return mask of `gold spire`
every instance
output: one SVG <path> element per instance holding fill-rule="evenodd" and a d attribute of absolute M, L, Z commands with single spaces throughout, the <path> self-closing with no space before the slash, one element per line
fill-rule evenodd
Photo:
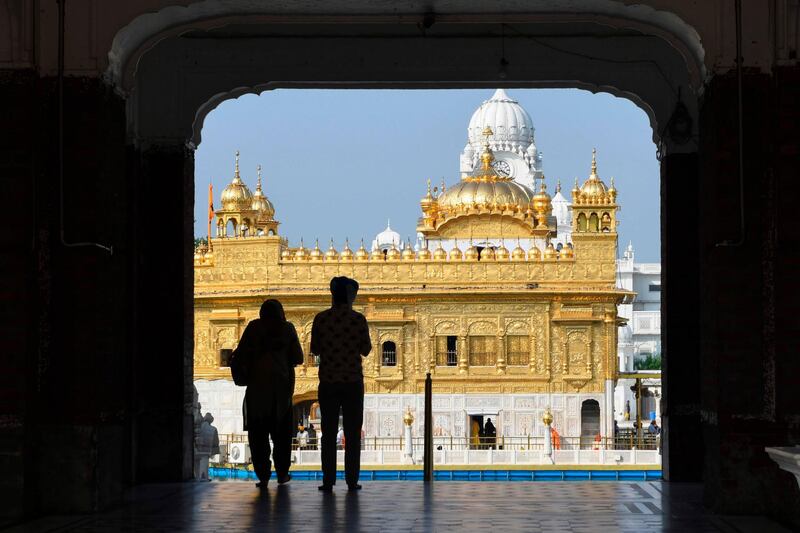
<path fill-rule="evenodd" d="M 590 176 L 595 177 L 597 177 L 597 171 L 596 152 L 596 148 L 593 148 L 592 153 L 591 173 Z"/>
<path fill-rule="evenodd" d="M 561 183 L 560 178 L 558 181 L 557 179 L 556 192 L 559 193 L 561 192 Z"/>
<path fill-rule="evenodd" d="M 492 162 L 494 161 L 494 156 L 490 148 L 489 142 L 489 138 L 493 133 L 490 127 L 486 126 L 482 133 L 485 138 L 483 145 L 483 151 L 480 157 L 482 164 L 482 170 L 488 174 L 491 169 Z"/>
<path fill-rule="evenodd" d="M 427 198 L 432 198 L 431 187 L 431 180 L 429 177 L 427 180 Z"/>
<path fill-rule="evenodd" d="M 240 180 L 239 159 L 240 154 L 239 150 L 235 150 L 235 175 L 234 179 L 236 180 Z"/>
<path fill-rule="evenodd" d="M 354 255 L 349 245 L 349 238 L 346 238 L 344 247 L 340 255 L 340 260 L 345 261 L 349 261 L 353 260 Z"/>
<path fill-rule="evenodd" d="M 439 261 L 443 261 L 447 259 L 447 253 L 443 248 L 441 242 L 441 240 L 437 240 L 437 247 L 435 251 L 434 252 L 434 260 Z"/>
<path fill-rule="evenodd" d="M 260 164 L 258 165 L 257 166 L 257 186 L 256 190 L 260 192 L 261 190 L 262 192 L 262 171 L 261 173 L 262 168 Z"/>
<path fill-rule="evenodd" d="M 310 259 L 313 260 L 322 260 L 323 254 L 319 247 L 318 238 L 315 241 L 315 248 L 311 251 L 310 255 Z"/>
<path fill-rule="evenodd" d="M 407 242 L 402 251 L 402 260 L 407 261 L 412 261 L 416 259 L 416 255 L 410 243 L 410 238 L 407 238 Z"/>
<path fill-rule="evenodd" d="M 329 261 L 336 261 L 339 256 L 338 252 L 334 246 L 333 238 L 331 238 L 329 248 L 325 254 L 325 259 Z"/>
<path fill-rule="evenodd" d="M 359 249 L 357 251 L 355 256 L 357 261 L 367 261 L 369 258 L 369 254 L 365 248 L 364 245 L 364 241 L 362 237 Z"/>
<path fill-rule="evenodd" d="M 444 194 L 446 190 L 445 181 L 443 177 L 441 179 L 441 192 L 440 196 Z"/>

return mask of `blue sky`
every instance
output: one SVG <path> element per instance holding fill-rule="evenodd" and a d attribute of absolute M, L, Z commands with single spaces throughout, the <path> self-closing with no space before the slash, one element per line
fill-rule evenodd
<path fill-rule="evenodd" d="M 419 199 L 424 195 L 427 177 L 437 185 L 443 176 L 448 185 L 459 179 L 459 155 L 467 140 L 466 128 L 473 111 L 495 92 L 490 89 L 448 90 L 328 90 L 282 89 L 226 101 L 206 117 L 196 155 L 195 234 L 205 237 L 208 182 L 214 185 L 215 207 L 219 207 L 219 194 L 233 176 L 234 152 L 239 149 L 242 178 L 254 190 L 258 163 L 263 167 L 266 194 L 275 206 L 281 233 L 295 245 L 303 236 L 307 246 L 317 238 L 325 249 L 332 236 L 339 250 L 346 236 L 356 245 L 362 236 L 367 243 L 391 221 L 392 228 L 414 241 L 416 219 L 420 216 Z M 568 193 L 577 175 L 581 184 L 589 174 L 592 147 L 597 147 L 599 176 L 607 183 L 614 176 L 620 205 L 620 250 L 633 240 L 637 261 L 660 262 L 659 209 L 659 168 L 648 119 L 642 110 L 626 99 L 574 89 L 507 89 L 508 94 L 520 102 L 533 118 L 537 146 L 543 155 L 543 167 L 549 192 L 553 194 L 557 178 Z"/>

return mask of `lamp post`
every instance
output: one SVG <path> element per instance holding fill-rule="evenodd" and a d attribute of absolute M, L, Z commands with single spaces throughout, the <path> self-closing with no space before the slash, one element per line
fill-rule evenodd
<path fill-rule="evenodd" d="M 544 445 L 544 452 L 545 460 L 550 464 L 554 464 L 552 444 L 551 427 L 550 427 L 553 421 L 553 416 L 548 406 L 544 413 L 542 420 L 546 427 Z"/>
<path fill-rule="evenodd" d="M 408 464 L 414 464 L 413 455 L 412 426 L 414 421 L 414 417 L 411 411 L 411 407 L 409 405 L 406 412 L 403 417 L 404 426 L 404 462 Z"/>

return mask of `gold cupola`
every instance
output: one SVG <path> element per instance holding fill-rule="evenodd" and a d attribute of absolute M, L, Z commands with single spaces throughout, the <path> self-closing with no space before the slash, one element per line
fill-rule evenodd
<path fill-rule="evenodd" d="M 546 247 L 544 253 L 544 260 L 556 260 L 558 257 L 558 252 L 555 248 L 552 242 L 549 242 Z"/>
<path fill-rule="evenodd" d="M 464 254 L 464 259 L 467 261 L 477 261 L 479 258 L 479 252 L 476 246 L 473 244 L 471 239 L 468 247 Z"/>
<path fill-rule="evenodd" d="M 325 260 L 333 262 L 339 260 L 339 255 L 338 251 L 334 248 L 333 238 L 330 239 L 330 244 L 328 249 L 325 253 Z"/>
<path fill-rule="evenodd" d="M 457 240 L 456 240 L 453 247 L 450 251 L 447 258 L 451 261 L 461 261 L 463 258 L 463 254 L 461 250 L 458 246 Z"/>
<path fill-rule="evenodd" d="M 426 244 L 422 247 L 421 247 L 417 253 L 417 260 L 422 261 L 429 261 L 431 258 L 431 253 L 429 249 L 427 248 L 427 244 Z"/>
<path fill-rule="evenodd" d="M 382 250 L 376 245 L 374 245 L 369 257 L 370 261 L 386 261 L 386 256 Z"/>
<path fill-rule="evenodd" d="M 438 200 L 433 196 L 431 188 L 431 180 L 427 179 L 427 193 L 420 201 L 421 209 L 423 213 L 423 222 L 426 223 L 431 224 L 435 218 L 438 211 Z"/>
<path fill-rule="evenodd" d="M 479 260 L 484 261 L 494 261 L 496 258 L 496 252 L 492 247 L 488 245 L 481 250 L 480 251 Z"/>
<path fill-rule="evenodd" d="M 304 246 L 303 238 L 301 238 L 300 246 L 295 252 L 293 257 L 294 261 L 307 261 L 309 258 L 308 252 Z"/>
<path fill-rule="evenodd" d="M 257 184 L 256 189 L 252 196 L 251 209 L 257 212 L 257 219 L 262 220 L 271 220 L 275 214 L 275 210 L 273 205 L 264 194 L 262 188 L 262 169 L 261 165 L 257 165 Z"/>
<path fill-rule="evenodd" d="M 387 250 L 386 255 L 386 261 L 399 261 L 401 258 L 401 252 L 396 246 L 394 242 L 392 242 L 391 247 Z"/>
<path fill-rule="evenodd" d="M 355 257 L 356 261 L 365 262 L 363 261 L 368 261 L 370 257 L 369 254 L 365 248 L 363 239 L 362 237 L 359 249 L 356 252 Z"/>
<path fill-rule="evenodd" d="M 239 166 L 239 151 L 235 151 L 235 165 L 234 178 L 224 189 L 221 194 L 221 204 L 224 211 L 250 211 L 252 207 L 253 195 L 241 178 Z"/>
<path fill-rule="evenodd" d="M 319 247 L 318 239 L 316 239 L 315 246 L 315 248 L 311 251 L 309 255 L 309 259 L 312 261 L 322 261 L 323 257 L 323 253 Z"/>
<path fill-rule="evenodd" d="M 532 200 L 532 205 L 536 220 L 536 226 L 546 226 L 548 222 L 548 218 L 552 211 L 552 199 L 546 191 L 546 187 L 544 179 L 544 175 L 542 175 L 539 191 L 534 196 Z"/>
<path fill-rule="evenodd" d="M 501 239 L 501 244 L 495 251 L 495 257 L 497 261 L 508 261 L 510 257 L 510 252 L 505 246 L 503 241 Z"/>
<path fill-rule="evenodd" d="M 517 246 L 513 249 L 512 254 L 512 261 L 525 261 L 526 257 L 525 250 L 521 246 L 519 239 L 517 241 Z"/>
<path fill-rule="evenodd" d="M 441 241 L 438 241 L 438 244 L 436 249 L 434 252 L 433 257 L 435 261 L 445 261 L 447 258 L 447 253 L 444 249 L 441 244 Z"/>
<path fill-rule="evenodd" d="M 605 184 L 600 179 L 597 173 L 596 149 L 593 149 L 590 176 L 581 187 L 578 196 L 578 200 L 583 202 L 590 201 L 600 201 L 597 203 L 602 203 L 605 198 L 607 191 Z M 614 193 L 616 195 L 616 189 Z"/>
<path fill-rule="evenodd" d="M 293 255 L 291 249 L 287 247 L 286 247 L 282 250 L 281 255 L 281 260 L 284 261 L 291 261 Z"/>
<path fill-rule="evenodd" d="M 340 255 L 340 261 L 344 262 L 347 261 L 352 261 L 354 257 L 353 251 L 351 249 L 349 245 L 349 239 L 346 238 L 345 244 L 343 249 Z"/>
<path fill-rule="evenodd" d="M 536 246 L 532 244 L 529 250 L 528 251 L 528 260 L 533 261 L 540 261 L 542 258 L 542 254 L 539 248 Z"/>
<path fill-rule="evenodd" d="M 574 248 L 572 243 L 568 243 L 562 248 L 561 253 L 562 258 L 567 259 L 574 259 L 575 256 L 574 252 Z"/>
<path fill-rule="evenodd" d="M 416 254 L 411 245 L 409 240 L 408 240 L 402 251 L 402 261 L 414 261 L 416 258 Z"/>

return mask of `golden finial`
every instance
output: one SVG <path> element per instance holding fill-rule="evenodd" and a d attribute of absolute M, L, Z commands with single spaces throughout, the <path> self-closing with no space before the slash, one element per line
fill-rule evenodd
<path fill-rule="evenodd" d="M 260 164 L 258 165 L 257 166 L 257 190 L 262 190 L 262 171 L 261 173 L 262 168 Z"/>
<path fill-rule="evenodd" d="M 614 177 L 612 176 L 610 179 L 610 187 L 611 189 L 615 189 L 614 181 Z"/>
<path fill-rule="evenodd" d="M 593 148 L 592 153 L 591 174 L 591 176 L 597 177 L 597 171 L 596 152 L 596 148 Z"/>
<path fill-rule="evenodd" d="M 427 180 L 427 196 L 430 197 L 432 196 L 431 189 L 431 180 L 429 177 Z"/>
<path fill-rule="evenodd" d="M 445 181 L 443 177 L 441 179 L 441 194 L 444 194 L 446 190 Z"/>
<path fill-rule="evenodd" d="M 579 186 L 578 179 L 576 176 L 575 178 L 573 192 L 575 192 L 579 191 Z"/>
<path fill-rule="evenodd" d="M 493 134 L 491 127 L 487 125 L 482 131 L 482 135 L 484 135 L 485 139 L 485 140 L 488 144 L 488 137 L 492 136 Z"/>
<path fill-rule="evenodd" d="M 239 150 L 235 150 L 235 178 L 239 178 L 240 176 L 239 163 L 239 158 L 240 154 Z"/>

